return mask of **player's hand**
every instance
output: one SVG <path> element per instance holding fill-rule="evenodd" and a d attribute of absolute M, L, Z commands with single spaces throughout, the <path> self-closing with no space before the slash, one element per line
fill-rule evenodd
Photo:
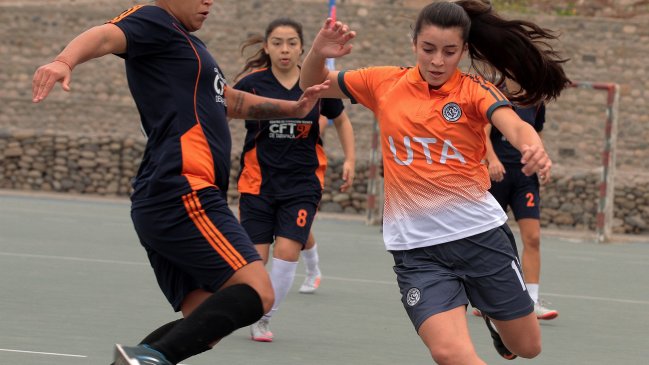
<path fill-rule="evenodd" d="M 504 178 L 504 174 L 506 174 L 506 171 L 503 164 L 502 164 L 500 160 L 496 159 L 495 161 L 489 161 L 488 169 L 489 173 L 490 179 L 495 182 L 499 182 L 503 180 Z"/>
<path fill-rule="evenodd" d="M 322 92 L 328 89 L 330 85 L 330 81 L 326 79 L 323 83 L 309 87 L 305 90 L 301 97 L 296 101 L 294 105 L 293 116 L 298 118 L 302 118 L 306 116 L 315 106 L 321 97 Z"/>
<path fill-rule="evenodd" d="M 54 61 L 38 68 L 34 75 L 32 83 L 32 92 L 33 102 L 37 103 L 45 99 L 57 82 L 61 82 L 62 89 L 67 92 L 70 92 L 71 71 L 70 67 L 65 63 L 60 61 Z"/>
<path fill-rule="evenodd" d="M 343 164 L 343 169 L 342 178 L 344 182 L 340 187 L 340 192 L 345 192 L 354 185 L 353 184 L 355 176 L 355 163 L 352 161 L 348 161 L 346 160 Z"/>
<path fill-rule="evenodd" d="M 356 37 L 356 33 L 350 30 L 349 26 L 339 21 L 334 21 L 330 18 L 328 18 L 314 40 L 312 46 L 312 51 L 316 52 L 326 58 L 338 58 L 350 53 L 353 46 L 347 42 Z"/>
<path fill-rule="evenodd" d="M 530 176 L 537 172 L 539 175 L 547 175 L 552 165 L 552 163 L 542 145 L 523 145 L 521 150 L 522 156 L 521 163 L 524 165 L 522 171 L 525 175 Z"/>
<path fill-rule="evenodd" d="M 547 184 L 550 180 L 551 176 L 551 163 L 550 166 L 546 169 L 542 169 L 537 172 L 537 176 L 538 174 L 540 184 L 543 185 Z"/>

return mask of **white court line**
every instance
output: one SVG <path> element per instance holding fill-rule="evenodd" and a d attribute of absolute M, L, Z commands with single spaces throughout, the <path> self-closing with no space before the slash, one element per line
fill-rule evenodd
<path fill-rule="evenodd" d="M 576 256 L 572 256 L 560 255 L 562 256 L 557 256 L 558 259 L 573 261 L 596 262 L 600 260 L 599 259 L 590 257 Z"/>
<path fill-rule="evenodd" d="M 56 256 L 43 255 L 23 254 L 0 252 L 0 256 L 19 257 L 46 259 L 65 260 L 85 262 L 105 263 L 110 264 L 137 265 L 144 265 L 148 266 L 150 264 L 143 262 L 133 262 L 112 260 L 92 259 L 82 258 L 76 257 Z M 649 305 L 649 301 L 625 299 L 605 297 L 600 297 L 577 295 L 571 295 L 552 293 L 544 293 L 543 296 L 549 296 L 576 299 L 631 304 L 638 304 Z M 368 279 L 347 278 L 331 276 L 324 276 L 324 280 L 329 280 L 346 282 L 375 284 L 384 285 L 396 285 L 396 281 L 384 281 Z M 304 277 L 304 274 L 296 274 L 297 277 Z"/>
<path fill-rule="evenodd" d="M 586 300 L 601 301 L 614 302 L 618 303 L 633 304 L 642 304 L 649 305 L 649 301 L 638 300 L 622 299 L 613 298 L 605 297 L 600 297 L 577 295 L 571 295 L 552 293 L 545 293 L 544 291 L 543 296 L 548 296 L 566 298 Z M 397 285 L 396 281 L 382 281 L 374 280 L 358 279 L 346 278 L 327 276 L 323 276 L 323 280 L 329 280 L 349 282 L 368 283 L 374 284 L 391 285 Z M 296 274 L 296 276 L 305 276 L 300 274 Z"/>
<path fill-rule="evenodd" d="M 576 295 L 568 295 L 552 293 L 543 293 L 542 296 L 548 296 L 565 298 L 576 299 L 580 299 L 596 301 L 601 301 L 622 303 L 629 304 L 642 304 L 649 305 L 649 301 L 638 300 L 620 299 L 611 298 L 605 297 L 599 297 Z"/>
<path fill-rule="evenodd" d="M 45 255 L 27 254 L 0 252 L 0 256 L 16 257 L 31 258 L 44 259 L 61 260 L 74 261 L 85 262 L 102 263 L 111 264 L 134 265 L 140 265 L 147 266 L 150 264 L 146 262 L 134 262 L 114 260 L 95 259 L 75 257 L 59 256 Z"/>
<path fill-rule="evenodd" d="M 66 357 L 83 358 L 87 358 L 87 356 L 81 355 L 68 354 L 54 353 L 47 352 L 27 351 L 22 350 L 4 349 L 0 349 L 0 352 L 11 352 L 18 353 L 33 354 L 40 355 L 57 356 Z M 178 364 L 181 365 L 190 365 L 188 364 Z"/>
<path fill-rule="evenodd" d="M 20 350 L 4 349 L 0 349 L 0 351 L 6 352 L 23 353 L 29 354 L 44 355 L 56 356 L 67 357 L 83 358 L 87 358 L 87 356 L 81 355 L 68 354 L 56 353 L 44 352 L 28 351 Z"/>

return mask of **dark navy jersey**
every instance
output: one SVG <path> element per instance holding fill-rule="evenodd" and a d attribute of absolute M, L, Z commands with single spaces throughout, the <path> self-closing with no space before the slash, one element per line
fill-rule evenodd
<path fill-rule="evenodd" d="M 226 105 L 224 97 L 225 80 L 219 66 L 207 50 L 205 44 L 186 30 L 182 24 L 161 8 L 151 5 L 133 7 L 109 22 L 119 27 L 125 34 L 127 41 L 127 52 L 119 56 L 125 59 L 126 73 L 129 87 L 139 112 L 143 130 L 148 140 L 140 167 L 133 185 L 134 191 L 131 198 L 134 204 L 159 201 L 215 185 L 224 194 L 228 187 L 230 165 L 231 139 L 226 117 Z"/>
<path fill-rule="evenodd" d="M 506 139 L 498 129 L 494 127 L 491 130 L 490 139 L 495 153 L 503 164 L 521 164 L 522 154 L 508 141 Z M 545 106 L 543 103 L 539 105 L 526 107 L 514 106 L 514 109 L 521 119 L 533 126 L 537 132 L 542 132 L 545 121 Z"/>
<path fill-rule="evenodd" d="M 341 99 L 322 99 L 305 118 L 277 120 L 246 120 L 247 132 L 241 160 L 241 170 L 237 187 L 241 193 L 268 195 L 278 197 L 288 197 L 302 194 L 306 191 L 318 191 L 323 188 L 326 165 L 326 158 L 319 135 L 319 114 L 331 119 L 339 116 L 344 109 Z M 234 88 L 253 93 L 261 96 L 287 100 L 298 100 L 303 92 L 297 83 L 290 89 L 285 88 L 275 77 L 269 67 L 251 73 L 239 81 Z"/>

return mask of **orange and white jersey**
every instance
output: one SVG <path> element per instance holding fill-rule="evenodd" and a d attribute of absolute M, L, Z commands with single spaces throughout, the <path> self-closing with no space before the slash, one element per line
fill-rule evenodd
<path fill-rule="evenodd" d="M 341 72 L 338 79 L 341 88 L 352 100 L 365 106 L 374 112 L 380 126 L 384 168 L 385 199 L 383 233 L 387 250 L 405 250 L 443 243 L 474 235 L 502 225 L 508 217 L 489 192 L 490 182 L 487 168 L 483 163 L 486 151 L 486 139 L 484 128 L 496 108 L 512 105 L 494 85 L 477 76 L 462 73 L 458 70 L 439 90 L 431 89 L 416 68 L 384 67 L 374 67 Z"/>

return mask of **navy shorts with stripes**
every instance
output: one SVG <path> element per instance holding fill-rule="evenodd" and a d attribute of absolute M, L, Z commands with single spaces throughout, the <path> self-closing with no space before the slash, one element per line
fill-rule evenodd
<path fill-rule="evenodd" d="M 187 294 L 197 289 L 215 292 L 239 269 L 251 262 L 261 259 L 250 239 L 228 206 L 220 191 L 214 188 L 205 188 L 160 204 L 132 209 L 131 214 L 135 229 L 142 245 L 145 249 L 161 290 L 175 310 L 179 312 L 182 301 Z"/>
<path fill-rule="evenodd" d="M 514 238 L 508 226 L 504 225 L 485 232 L 451 242 L 410 250 L 392 251 L 395 263 L 394 268 L 402 297 L 402 302 L 406 311 L 417 331 L 425 320 L 432 316 L 470 303 L 492 318 L 499 320 L 509 320 L 522 317 L 532 312 L 534 303 L 530 297 L 525 286 L 517 254 L 514 249 L 515 245 Z"/>
<path fill-rule="evenodd" d="M 255 244 L 262 244 L 273 243 L 278 236 L 294 240 L 305 246 L 321 199 L 321 192 L 308 192 L 303 195 L 289 198 L 278 198 L 259 195 L 241 194 L 239 205 L 239 212 L 241 223 Z"/>

